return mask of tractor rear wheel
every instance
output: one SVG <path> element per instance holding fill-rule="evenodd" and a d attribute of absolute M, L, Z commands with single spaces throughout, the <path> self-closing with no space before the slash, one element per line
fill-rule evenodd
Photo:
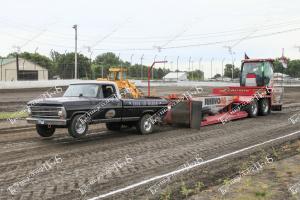
<path fill-rule="evenodd" d="M 268 115 L 270 112 L 270 104 L 268 99 L 266 98 L 262 98 L 264 99 L 260 99 L 258 103 L 259 109 L 259 115 L 264 116 Z"/>

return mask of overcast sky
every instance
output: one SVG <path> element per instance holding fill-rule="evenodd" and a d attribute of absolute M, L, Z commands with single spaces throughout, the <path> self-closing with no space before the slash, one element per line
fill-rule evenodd
<path fill-rule="evenodd" d="M 275 0 L 253 0 L 249 1 L 233 0 L 187 0 L 183 1 L 165 0 L 128 0 L 124 1 L 110 0 L 33 0 L 20 1 L 14 0 L 1 0 L 0 25 L 0 55 L 4 56 L 15 50 L 14 46 L 20 46 L 22 51 L 34 52 L 38 47 L 37 51 L 48 56 L 51 49 L 61 52 L 74 51 L 74 32 L 73 25 L 78 23 L 78 51 L 89 56 L 87 46 L 91 47 L 93 57 L 103 52 L 112 51 L 125 60 L 131 61 L 137 64 L 144 53 L 144 63 L 150 63 L 157 54 L 156 60 L 161 60 L 165 57 L 170 62 L 166 65 L 175 69 L 177 57 L 179 56 L 179 65 L 183 68 L 188 69 L 188 62 L 190 57 L 193 68 L 199 68 L 199 61 L 202 57 L 201 67 L 207 72 L 206 77 L 210 76 L 210 64 L 213 57 L 214 74 L 221 71 L 221 63 L 224 57 L 226 63 L 232 62 L 231 56 L 225 46 L 233 46 L 233 57 L 238 66 L 246 51 L 249 57 L 273 58 L 281 56 L 281 49 L 285 47 L 285 55 L 292 58 L 300 58 L 300 51 L 294 47 L 300 44 L 300 1 L 294 0 L 279 1 Z"/>

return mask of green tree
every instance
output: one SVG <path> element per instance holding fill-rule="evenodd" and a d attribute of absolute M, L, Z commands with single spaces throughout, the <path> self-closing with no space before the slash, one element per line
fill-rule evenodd
<path fill-rule="evenodd" d="M 109 70 L 110 67 L 123 67 L 128 69 L 127 77 L 132 78 L 140 79 L 141 77 L 141 72 L 143 75 L 143 79 L 147 79 L 148 73 L 148 66 L 142 65 L 137 64 L 133 65 L 130 62 L 124 61 L 117 57 L 114 53 L 110 52 L 108 52 L 97 56 L 93 62 L 93 74 L 94 74 L 96 78 L 101 77 L 102 71 L 102 67 L 103 69 L 103 78 L 107 77 Z M 160 79 L 168 73 L 171 71 L 167 69 L 158 68 L 154 67 L 153 69 L 154 79 Z"/>
<path fill-rule="evenodd" d="M 300 60 L 292 60 L 288 59 L 288 61 L 287 68 L 284 68 L 280 62 L 278 57 L 274 63 L 274 72 L 277 73 L 283 73 L 291 76 L 292 77 L 300 77 Z"/>
<path fill-rule="evenodd" d="M 225 67 L 224 72 L 224 76 L 227 77 L 231 78 L 232 76 L 232 64 L 226 64 Z M 238 78 L 240 75 L 240 69 L 236 67 L 234 67 L 233 78 Z"/>
<path fill-rule="evenodd" d="M 60 53 L 55 52 L 51 54 L 56 71 L 57 75 L 59 75 L 64 79 L 70 79 L 74 78 L 75 60 L 75 54 L 73 53 L 60 54 Z M 83 79 L 90 79 L 91 77 L 91 68 L 90 59 L 82 54 L 78 54 L 77 57 L 78 74 L 78 78 Z"/>
<path fill-rule="evenodd" d="M 194 79 L 192 80 L 203 80 L 204 78 L 204 73 L 200 70 L 194 70 L 196 71 L 188 72 L 188 79 L 190 80 Z"/>
<path fill-rule="evenodd" d="M 221 77 L 221 75 L 219 74 L 217 74 L 213 77 L 216 79 Z"/>
<path fill-rule="evenodd" d="M 112 52 L 108 52 L 97 56 L 94 61 L 93 63 L 95 64 L 94 72 L 96 77 L 101 77 L 102 67 L 103 69 L 103 77 L 107 77 L 109 70 L 109 68 L 114 66 L 116 67 L 121 65 L 122 63 L 120 59 L 113 53 Z"/>

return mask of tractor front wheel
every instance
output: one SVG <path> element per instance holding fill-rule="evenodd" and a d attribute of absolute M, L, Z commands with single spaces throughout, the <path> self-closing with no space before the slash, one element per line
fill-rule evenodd
<path fill-rule="evenodd" d="M 246 111 L 247 111 L 249 117 L 252 118 L 257 116 L 258 114 L 258 102 L 255 100 L 253 100 L 248 106 Z"/>

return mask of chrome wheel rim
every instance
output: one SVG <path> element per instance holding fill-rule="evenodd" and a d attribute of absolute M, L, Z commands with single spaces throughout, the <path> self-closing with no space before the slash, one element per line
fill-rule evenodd
<path fill-rule="evenodd" d="M 269 106 L 268 107 L 268 102 L 266 101 L 264 101 L 262 107 L 263 105 L 263 110 L 265 113 L 268 112 Z"/>
<path fill-rule="evenodd" d="M 149 119 L 147 119 L 144 124 L 144 130 L 148 132 L 151 130 L 152 125 Z"/>
<path fill-rule="evenodd" d="M 79 120 L 78 119 L 75 125 L 75 129 L 78 134 L 83 134 L 85 132 L 86 128 L 86 123 L 83 123 Z"/>
<path fill-rule="evenodd" d="M 257 105 L 258 104 L 254 103 L 253 102 L 252 106 L 253 113 L 255 116 L 258 110 Z"/>

